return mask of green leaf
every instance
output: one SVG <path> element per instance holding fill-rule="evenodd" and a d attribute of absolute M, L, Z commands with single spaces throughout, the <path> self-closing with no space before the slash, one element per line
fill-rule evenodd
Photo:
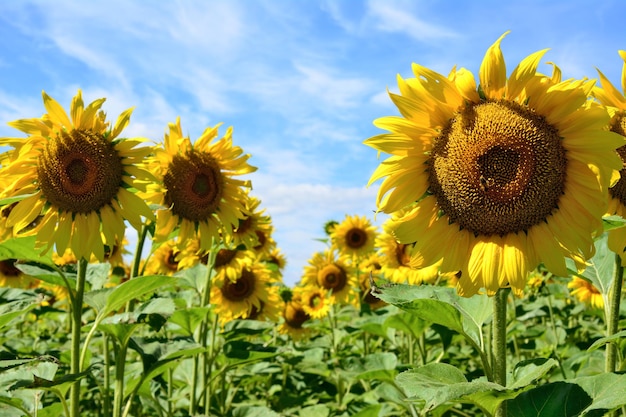
<path fill-rule="evenodd" d="M 234 409 L 233 412 L 233 417 L 279 417 L 279 414 L 266 407 L 260 406 L 242 406 Z"/>
<path fill-rule="evenodd" d="M 352 415 L 352 417 L 379 417 L 382 408 L 382 404 L 375 404 L 365 407 L 358 412 Z"/>
<path fill-rule="evenodd" d="M 507 417 L 572 417 L 577 416 L 591 403 L 592 399 L 579 385 L 563 382 L 549 383 L 551 384 L 542 385 L 522 393 L 515 398 L 507 401 Z"/>
<path fill-rule="evenodd" d="M 608 302 L 608 295 L 614 280 L 615 268 L 615 254 L 608 249 L 608 235 L 606 232 L 594 242 L 596 251 L 594 256 L 587 262 L 587 267 L 581 276 L 589 280 L 601 293 L 607 306 Z"/>
<path fill-rule="evenodd" d="M 174 284 L 177 281 L 175 277 L 156 275 L 144 276 L 134 278 L 121 284 L 113 289 L 107 297 L 106 304 L 100 314 L 106 315 L 117 310 L 123 306 L 128 302 L 132 300 L 137 300 L 141 297 L 165 286 Z"/>
<path fill-rule="evenodd" d="M 396 378 L 396 382 L 406 393 L 410 400 L 416 399 L 425 401 L 425 403 L 423 411 L 430 411 L 439 406 L 449 401 L 453 401 L 457 402 L 463 400 L 468 395 L 484 391 L 501 391 L 505 388 L 497 384 L 481 380 L 476 380 L 468 382 L 463 373 L 457 367 L 443 363 L 431 363 L 416 369 L 400 373 Z"/>
<path fill-rule="evenodd" d="M 343 362 L 344 368 L 352 373 L 356 379 L 371 380 L 375 380 L 393 382 L 396 375 L 397 358 L 395 354 L 390 352 L 377 352 L 361 358 L 357 356 L 352 356 L 348 358 Z"/>
<path fill-rule="evenodd" d="M 407 334 L 411 335 L 417 339 L 421 336 L 428 327 L 429 323 L 416 315 L 406 312 L 401 312 L 391 315 L 385 320 L 384 325 L 402 331 Z"/>
<path fill-rule="evenodd" d="M 194 332 L 206 317 L 210 309 L 207 307 L 193 307 L 175 311 L 168 320 L 168 323 L 178 325 L 186 336 L 193 336 Z"/>
<path fill-rule="evenodd" d="M 626 404 L 626 374 L 603 373 L 598 375 L 578 378 L 573 381 L 584 390 L 593 401 L 584 411 L 583 415 L 590 413 L 595 410 L 605 410 L 603 411 L 613 410 Z M 600 414 L 593 413 L 596 415 L 604 415 L 604 413 Z"/>
<path fill-rule="evenodd" d="M 15 319 L 23 315 L 39 305 L 32 299 L 26 299 L 24 300 L 18 300 L 4 304 L 0 304 L 0 329 L 5 327 Z"/>
<path fill-rule="evenodd" d="M 513 383 L 508 387 L 512 389 L 521 388 L 533 383 L 537 380 L 542 377 L 552 369 L 558 365 L 557 361 L 553 359 L 539 358 L 527 360 L 518 363 L 514 368 L 512 374 Z"/>
<path fill-rule="evenodd" d="M 223 350 L 224 354 L 229 360 L 230 365 L 233 366 L 256 361 L 273 357 L 278 355 L 275 347 L 267 347 L 262 345 L 240 340 L 235 340 L 224 343 Z"/>
<path fill-rule="evenodd" d="M 610 336 L 601 338 L 596 340 L 588 349 L 589 352 L 593 351 L 597 349 L 603 345 L 610 342 L 626 337 L 626 330 L 622 330 Z"/>
<path fill-rule="evenodd" d="M 24 261 L 32 261 L 51 266 L 54 266 L 50 253 L 44 254 L 39 250 L 35 250 L 35 246 L 36 236 L 29 236 L 27 237 L 22 237 L 9 239 L 2 242 L 0 242 L 0 260 L 13 259 Z"/>
<path fill-rule="evenodd" d="M 32 262 L 30 263 L 17 263 L 15 266 L 25 274 L 32 276 L 44 282 L 59 286 L 66 287 L 66 282 L 56 268 L 40 263 Z M 71 288 L 75 288 L 76 279 L 74 274 L 64 274 Z"/>
<path fill-rule="evenodd" d="M 254 320 L 231 320 L 224 325 L 224 330 L 222 334 L 225 340 L 235 340 L 262 334 L 275 325 L 273 323 Z"/>
<path fill-rule="evenodd" d="M 604 230 L 605 232 L 614 229 L 626 226 L 626 219 L 618 215 L 612 215 L 610 216 L 604 216 L 602 219 Z"/>

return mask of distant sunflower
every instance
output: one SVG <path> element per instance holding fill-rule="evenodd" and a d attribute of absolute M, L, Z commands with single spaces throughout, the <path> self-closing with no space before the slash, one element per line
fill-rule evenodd
<path fill-rule="evenodd" d="M 414 244 L 413 252 L 429 265 L 443 259 L 442 268 L 444 272 L 462 271 L 456 290 L 468 297 L 483 288 L 492 296 L 500 287 L 511 287 L 518 296 L 523 291 L 527 274 L 542 262 L 554 275 L 567 276 L 565 257 L 573 258 L 581 268 L 594 251 L 593 237 L 602 230 L 601 216 L 605 213 L 609 184 L 614 171 L 623 165 L 614 149 L 624 145 L 623 137 L 604 129 L 609 117 L 599 106 L 590 106 L 587 100 L 594 83 L 586 80 L 561 82 L 557 72 L 552 78 L 536 73 L 537 67 L 546 50 L 539 51 L 522 60 L 508 77 L 500 45 L 503 35 L 488 49 L 479 71 L 479 87 L 470 71 L 453 69 L 448 77 L 413 63 L 414 78 L 405 80 L 398 77 L 400 95 L 389 93 L 403 117 L 382 117 L 374 124 L 391 132 L 366 139 L 365 144 L 392 156 L 380 164 L 371 177 L 370 183 L 385 177 L 378 192 L 377 202 L 379 210 L 389 214 L 409 207 L 407 214 L 396 222 L 393 233 L 401 243 Z"/>
<path fill-rule="evenodd" d="M 598 70 L 601 87 L 594 88 L 593 93 L 600 103 L 606 107 L 611 117 L 609 124 L 609 129 L 614 132 L 622 136 L 626 136 L 626 50 L 620 50 L 619 54 L 624 61 L 622 69 L 622 93 L 620 93 L 606 77 L 603 73 Z M 609 188 L 609 194 L 610 198 L 607 212 L 610 214 L 616 214 L 626 219 L 626 167 L 626 146 L 621 146 L 617 151 L 623 163 L 619 181 Z M 620 255 L 622 263 L 626 267 L 626 227 L 610 230 L 608 238 L 608 245 L 611 250 Z"/>
<path fill-rule="evenodd" d="M 327 251 L 315 253 L 304 268 L 302 279 L 302 286 L 318 286 L 330 291 L 338 304 L 358 304 L 358 299 L 356 292 L 357 285 L 356 276 L 352 268 L 341 259 L 336 258 L 334 251 L 328 249 Z"/>
<path fill-rule="evenodd" d="M 0 287 L 7 287 L 27 289 L 31 289 L 37 287 L 41 281 L 23 272 L 15 266 L 16 259 L 5 259 L 0 261 Z"/>
<path fill-rule="evenodd" d="M 250 181 L 239 180 L 232 177 L 252 173 L 257 169 L 248 164 L 249 155 L 244 155 L 242 149 L 232 144 L 232 128 L 228 128 L 225 135 L 216 141 L 219 125 L 206 129 L 193 145 L 190 139 L 183 135 L 179 117 L 175 123 L 169 123 L 169 133 L 165 133 L 164 148 L 156 148 L 156 158 L 152 170 L 163 183 L 152 186 L 146 196 L 147 200 L 165 207 L 158 210 L 155 235 L 157 241 L 167 240 L 172 232 L 179 228 L 179 241 L 184 242 L 197 236 L 200 240 L 200 248 L 206 251 L 211 250 L 211 241 L 219 241 L 220 233 L 230 236 L 243 217 L 244 206 L 242 202 L 247 197 L 242 189 L 251 187 Z"/>
<path fill-rule="evenodd" d="M 271 219 L 268 215 L 264 214 L 265 210 L 259 208 L 261 200 L 253 196 L 247 195 L 243 202 L 243 208 L 244 218 L 240 219 L 237 225 L 233 230 L 231 235 L 226 235 L 227 239 L 231 240 L 233 246 L 243 245 L 248 249 L 253 249 L 263 243 L 259 241 L 266 235 L 271 234 Z"/>
<path fill-rule="evenodd" d="M 425 282 L 432 282 L 437 280 L 440 262 L 430 265 L 425 264 L 424 259 L 417 255 L 411 257 L 412 245 L 398 242 L 398 241 L 389 229 L 390 221 L 383 224 L 383 232 L 378 235 L 376 239 L 376 245 L 379 249 L 379 260 L 381 267 L 381 274 L 385 280 L 397 283 L 407 283 L 413 285 L 419 285 Z"/>
<path fill-rule="evenodd" d="M 604 309 L 604 301 L 601 293 L 593 284 L 585 279 L 574 276 L 567 286 L 570 290 L 570 294 L 578 299 L 579 301 L 589 305 L 594 308 L 600 309 Z"/>
<path fill-rule="evenodd" d="M 313 319 L 322 319 L 328 315 L 332 307 L 335 303 L 335 299 L 328 290 L 318 286 L 304 286 L 296 289 L 300 297 L 303 310 Z"/>
<path fill-rule="evenodd" d="M 222 248 L 217 251 L 213 267 L 217 273 L 222 273 L 232 281 L 236 281 L 240 275 L 243 267 L 256 262 L 256 255 L 250 250 L 246 250 Z"/>
<path fill-rule="evenodd" d="M 37 245 L 46 251 L 55 245 L 57 253 L 64 253 L 68 246 L 78 258 L 90 259 L 92 252 L 99 261 L 104 259 L 105 245 L 111 246 L 123 239 L 126 219 L 137 229 L 142 227 L 142 217 L 153 218 L 153 214 L 144 201 L 135 195 L 134 190 L 143 188 L 143 184 L 153 177 L 141 167 L 142 160 L 153 151 L 148 146 L 135 147 L 144 140 L 117 138 L 130 121 L 131 108 L 120 115 L 112 130 L 100 108 L 105 99 L 96 100 L 84 107 L 80 89 L 70 105 L 71 120 L 63 108 L 44 92 L 43 99 L 47 113 L 41 119 L 23 119 L 8 124 L 29 135 L 16 149 L 11 162 L 2 169 L 3 183 L 10 184 L 2 192 L 2 198 L 23 196 L 11 210 L 5 225 L 12 228 L 15 234 L 35 234 Z M 12 144 L 13 138 L 2 138 L 1 145 L 8 139 Z"/>
<path fill-rule="evenodd" d="M 179 260 L 180 252 L 175 242 L 170 240 L 160 245 L 148 259 L 144 271 L 145 275 L 167 275 L 171 276 L 179 270 Z"/>
<path fill-rule="evenodd" d="M 285 302 L 283 313 L 283 322 L 279 328 L 279 332 L 282 334 L 286 334 L 295 340 L 300 340 L 311 335 L 311 330 L 303 325 L 312 318 L 304 311 L 301 298 L 299 296 L 295 296 L 289 301 Z"/>
<path fill-rule="evenodd" d="M 234 319 L 247 319 L 252 313 L 257 314 L 269 300 L 269 295 L 268 286 L 273 284 L 269 270 L 264 265 L 256 263 L 244 266 L 235 280 L 228 278 L 223 270 L 215 276 L 214 284 L 211 289 L 211 302 L 215 307 L 215 311 L 219 316 L 221 322 L 224 323 Z"/>
<path fill-rule="evenodd" d="M 340 254 L 353 257 L 365 256 L 374 250 L 375 239 L 377 230 L 365 216 L 355 216 L 346 215 L 345 219 L 334 227 L 330 235 L 331 241 L 338 249 Z"/>
<path fill-rule="evenodd" d="M 279 294 L 280 288 L 278 285 L 271 284 L 266 286 L 267 292 L 267 300 L 261 301 L 258 307 L 253 305 L 246 319 L 250 320 L 267 321 L 278 322 L 279 318 L 284 307 L 283 302 Z"/>

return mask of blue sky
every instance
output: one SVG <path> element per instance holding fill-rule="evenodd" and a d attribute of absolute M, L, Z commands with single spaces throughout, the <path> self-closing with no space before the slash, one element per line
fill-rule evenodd
<path fill-rule="evenodd" d="M 412 61 L 446 74 L 456 65 L 477 73 L 486 49 L 505 31 L 512 30 L 501 45 L 510 72 L 522 58 L 538 50 L 551 47 L 543 62 L 552 61 L 561 67 L 564 78 L 596 77 L 598 67 L 619 87 L 622 62 L 616 51 L 626 49 L 625 0 L 585 1 L 574 0 L 486 1 L 387 0 L 365 1 L 228 0 L 220 1 L 25 1 L 11 0 L 0 3 L 0 136 L 15 136 L 19 133 L 5 124 L 12 120 L 39 116 L 44 113 L 40 92 L 44 90 L 66 107 L 79 87 L 86 102 L 106 96 L 105 110 L 113 121 L 125 108 L 135 107 L 130 126 L 124 132 L 125 136 L 144 136 L 160 143 L 167 124 L 180 116 L 183 129 L 193 140 L 207 127 L 221 122 L 234 128 L 234 142 L 252 155 L 250 163 L 259 169 L 248 177 L 275 227 L 274 238 L 287 258 L 284 282 L 294 284 L 311 255 L 325 246 L 315 239 L 323 237 L 323 224 L 328 220 L 342 221 L 346 214 L 373 217 L 377 185 L 366 188 L 367 181 L 379 162 L 376 152 L 362 144 L 364 139 L 381 132 L 371 124 L 376 118 L 397 113 L 387 96 L 387 89 L 396 91 L 396 74 L 410 77 Z M 546 64 L 540 68 L 545 72 L 552 71 Z"/>

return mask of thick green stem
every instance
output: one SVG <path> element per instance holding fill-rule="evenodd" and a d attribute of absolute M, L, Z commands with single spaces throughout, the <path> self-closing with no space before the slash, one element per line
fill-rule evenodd
<path fill-rule="evenodd" d="M 493 329 L 492 334 L 492 360 L 493 382 L 506 387 L 507 364 L 506 347 L 507 311 L 507 300 L 510 289 L 501 287 L 493 298 L 493 318 L 492 325 Z M 495 415 L 498 417 L 506 416 L 506 404 L 502 403 L 496 411 Z"/>
<path fill-rule="evenodd" d="M 616 254 L 615 257 L 615 274 L 612 287 L 611 287 L 609 295 L 609 304 L 607 312 L 607 338 L 617 333 L 619 325 L 619 314 L 623 281 L 623 277 L 624 267 L 622 266 L 620 256 Z M 613 342 L 609 342 L 607 345 L 606 354 L 606 366 L 605 370 L 608 372 L 615 372 L 617 360 L 617 344 Z"/>
<path fill-rule="evenodd" d="M 85 285 L 86 273 L 88 263 L 86 259 L 81 258 L 78 263 L 78 267 L 75 293 L 71 299 L 71 314 L 72 318 L 71 339 L 71 354 L 70 373 L 75 375 L 81 372 L 81 368 L 80 358 L 81 352 L 81 337 L 83 297 Z M 72 385 L 70 389 L 70 417 L 79 417 L 80 413 L 79 407 L 80 399 L 80 388 L 81 380 L 77 379 Z"/>
<path fill-rule="evenodd" d="M 114 399 L 113 417 L 120 417 L 122 410 L 122 405 L 124 397 L 124 383 L 125 363 L 127 348 L 127 343 L 122 342 L 117 353 L 116 358 L 116 364 Z"/>

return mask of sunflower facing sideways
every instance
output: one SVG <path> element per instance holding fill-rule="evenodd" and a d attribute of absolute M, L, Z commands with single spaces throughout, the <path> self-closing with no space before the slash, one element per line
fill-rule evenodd
<path fill-rule="evenodd" d="M 37 247 L 47 251 L 56 245 L 56 253 L 64 253 L 68 246 L 78 258 L 90 259 L 92 254 L 102 262 L 105 257 L 105 245 L 111 247 L 124 239 L 125 219 L 136 229 L 142 228 L 143 218 L 153 219 L 152 210 L 134 193 L 153 178 L 149 172 L 140 168 L 142 160 L 153 151 L 149 146 L 139 146 L 144 140 L 139 138 L 123 139 L 118 137 L 129 122 L 132 109 L 124 111 L 111 129 L 100 108 L 106 99 L 97 99 L 85 107 L 80 89 L 70 104 L 70 118 L 59 103 L 43 92 L 43 102 L 47 113 L 40 118 L 17 120 L 8 124 L 29 135 L 19 143 L 13 138 L 1 138 L 0 145 L 14 145 L 9 164 L 1 170 L 2 182 L 9 185 L 2 192 L 1 198 L 21 197 L 20 201 L 12 208 L 5 223 L 17 235 L 36 235 Z"/>
<path fill-rule="evenodd" d="M 172 232 L 179 228 L 178 241 L 182 242 L 199 237 L 201 251 L 207 251 L 211 249 L 212 240 L 219 241 L 220 233 L 230 234 L 244 216 L 243 200 L 247 197 L 242 189 L 251 187 L 250 181 L 239 180 L 232 177 L 253 172 L 257 169 L 246 163 L 250 155 L 244 155 L 241 148 L 232 144 L 232 128 L 228 129 L 223 137 L 216 141 L 219 125 L 206 129 L 192 146 L 190 138 L 183 135 L 179 117 L 175 123 L 169 123 L 169 133 L 165 133 L 164 146 L 156 149 L 155 163 L 151 166 L 152 170 L 162 182 L 149 187 L 146 199 L 164 208 L 157 210 L 155 237 L 156 242 L 167 240 Z"/>
<path fill-rule="evenodd" d="M 600 103 L 606 107 L 611 117 L 609 124 L 610 131 L 626 136 L 626 50 L 620 50 L 619 54 L 623 61 L 622 74 L 621 81 L 623 94 L 606 78 L 602 72 L 598 71 L 601 87 L 594 88 L 593 95 L 598 99 Z M 622 146 L 617 151 L 624 165 L 620 172 L 621 175 L 620 180 L 609 189 L 609 194 L 610 198 L 607 212 L 610 214 L 616 214 L 626 219 L 626 168 L 626 146 Z M 620 255 L 623 266 L 626 266 L 626 226 L 609 231 L 608 239 L 608 246 L 611 250 Z"/>
<path fill-rule="evenodd" d="M 568 276 L 564 257 L 571 257 L 581 268 L 594 251 L 593 238 L 602 228 L 601 218 L 606 209 L 610 181 L 622 164 L 615 150 L 624 144 L 623 138 L 607 130 L 608 115 L 604 109 L 589 104 L 592 80 L 561 81 L 557 67 L 553 78 L 537 73 L 539 62 L 547 50 L 537 52 L 523 59 L 508 77 L 500 44 L 506 33 L 489 48 L 480 67 L 478 87 L 472 72 L 453 69 L 447 77 L 413 63 L 414 78 L 398 79 L 400 94 L 389 94 L 402 115 L 379 118 L 374 124 L 388 132 L 365 140 L 366 145 L 392 155 L 380 164 L 371 177 L 370 184 L 384 177 L 377 196 L 378 209 L 389 214 L 407 208 L 407 213 L 396 221 L 393 232 L 400 242 L 414 244 L 413 254 L 423 257 L 426 265 L 442 260 L 441 272 L 461 272 L 457 288 L 460 295 L 470 296 L 483 288 L 492 296 L 500 287 L 510 287 L 518 295 L 522 295 L 527 274 L 542 262 L 550 272 L 560 276 Z"/>

